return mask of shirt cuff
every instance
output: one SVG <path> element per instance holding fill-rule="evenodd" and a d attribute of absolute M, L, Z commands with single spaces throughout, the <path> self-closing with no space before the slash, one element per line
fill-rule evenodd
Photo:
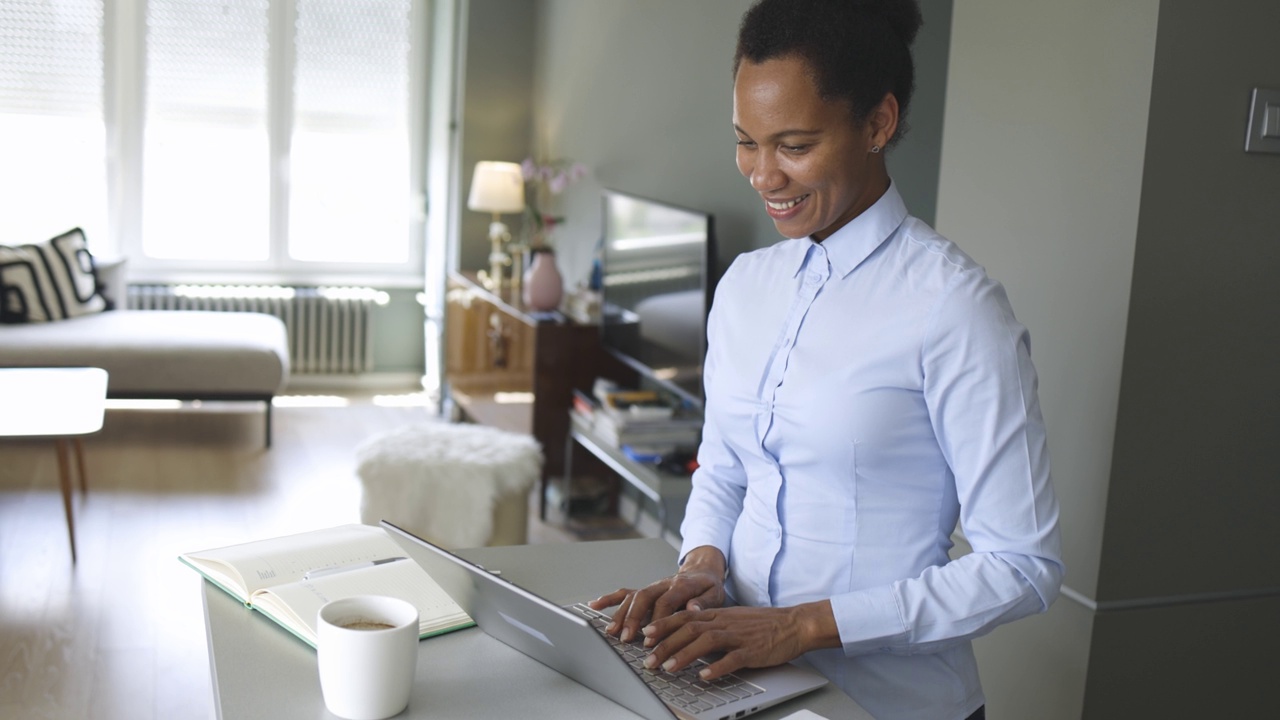
<path fill-rule="evenodd" d="M 901 644 L 907 633 L 906 625 L 903 621 L 891 585 L 831 597 L 830 602 L 844 652 L 848 656 L 888 650 L 893 646 Z"/>
<path fill-rule="evenodd" d="M 683 537 L 682 543 L 679 554 L 678 565 L 683 565 L 687 555 L 696 548 L 704 546 L 711 546 L 720 550 L 726 561 L 726 571 L 729 560 L 729 545 L 727 541 L 722 542 L 711 532 L 695 532 Z"/>

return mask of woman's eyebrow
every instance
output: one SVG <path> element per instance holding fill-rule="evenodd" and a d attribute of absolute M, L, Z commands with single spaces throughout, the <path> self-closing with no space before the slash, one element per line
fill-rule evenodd
<path fill-rule="evenodd" d="M 776 132 L 769 136 L 770 140 L 777 141 L 787 137 L 800 136 L 806 136 L 810 137 L 820 135 L 822 131 L 817 129 L 802 129 L 797 128 L 793 129 L 786 129 Z M 749 133 L 745 132 L 740 126 L 734 123 L 734 129 L 740 134 L 747 137 L 751 137 Z"/>

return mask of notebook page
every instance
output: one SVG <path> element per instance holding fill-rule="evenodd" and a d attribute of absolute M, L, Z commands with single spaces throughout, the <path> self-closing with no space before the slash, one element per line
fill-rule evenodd
<path fill-rule="evenodd" d="M 183 557 L 194 564 L 217 563 L 234 569 L 242 581 L 247 596 L 267 587 L 301 580 L 304 574 L 311 570 L 340 566 L 403 555 L 401 550 L 382 528 L 352 524 L 188 554 Z"/>
<path fill-rule="evenodd" d="M 411 559 L 327 575 L 311 580 L 282 585 L 259 591 L 250 599 L 253 605 L 286 626 L 297 625 L 291 629 L 313 645 L 316 638 L 316 616 L 321 606 L 330 600 L 369 594 L 392 596 L 409 601 L 418 608 L 420 619 L 420 634 L 427 635 L 439 630 L 470 623 L 470 619 L 424 570 Z"/>

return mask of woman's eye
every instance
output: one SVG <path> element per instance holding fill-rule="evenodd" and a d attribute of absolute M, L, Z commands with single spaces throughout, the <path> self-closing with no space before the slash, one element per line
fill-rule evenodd
<path fill-rule="evenodd" d="M 739 140 L 735 143 L 738 147 L 747 148 L 754 148 L 756 144 L 752 141 L 746 140 Z"/>
<path fill-rule="evenodd" d="M 792 153 L 801 153 L 805 151 L 808 147 L 807 145 L 783 145 L 782 148 L 785 152 Z"/>

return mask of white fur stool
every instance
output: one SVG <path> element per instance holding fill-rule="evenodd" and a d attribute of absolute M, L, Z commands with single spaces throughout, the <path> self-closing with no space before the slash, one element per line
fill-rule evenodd
<path fill-rule="evenodd" d="M 527 543 L 527 500 L 531 488 L 541 474 L 543 458 L 539 444 L 532 436 L 512 433 L 481 425 L 434 422 L 405 427 L 368 440 L 357 449 L 358 472 L 363 490 L 360 521 L 373 525 L 384 519 L 449 549 Z"/>

